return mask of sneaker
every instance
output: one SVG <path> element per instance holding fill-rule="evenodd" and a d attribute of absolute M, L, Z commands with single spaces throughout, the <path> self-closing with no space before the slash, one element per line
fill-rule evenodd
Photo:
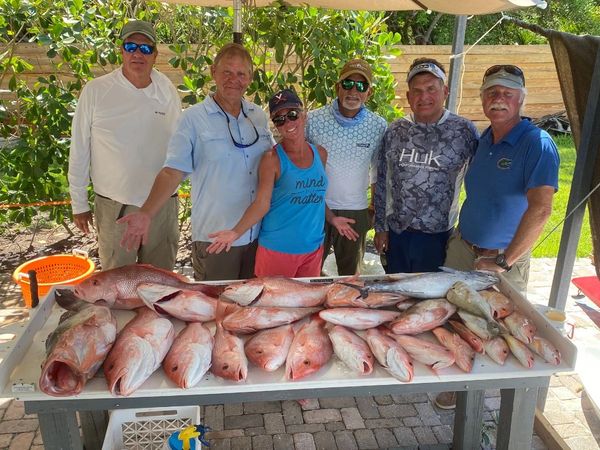
<path fill-rule="evenodd" d="M 450 410 L 456 408 L 456 392 L 442 392 L 436 396 L 434 403 L 438 408 L 445 410 Z"/>

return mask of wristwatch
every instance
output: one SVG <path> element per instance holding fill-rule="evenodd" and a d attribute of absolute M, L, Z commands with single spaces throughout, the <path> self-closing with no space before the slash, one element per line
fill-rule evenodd
<path fill-rule="evenodd" d="M 506 260 L 505 254 L 501 253 L 496 256 L 495 260 L 495 264 L 497 265 L 506 271 L 510 271 L 512 267 L 513 266 L 508 265 L 507 261 Z"/>

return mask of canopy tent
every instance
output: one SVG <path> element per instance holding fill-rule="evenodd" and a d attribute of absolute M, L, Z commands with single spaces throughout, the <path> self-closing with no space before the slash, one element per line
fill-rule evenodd
<path fill-rule="evenodd" d="M 494 13 L 522 7 L 536 6 L 545 7 L 546 2 L 542 0 L 465 0 L 457 2 L 445 0 L 372 0 L 368 2 L 361 0 L 285 0 L 286 5 L 299 6 L 307 5 L 326 8 L 350 10 L 428 10 L 455 15 L 476 15 Z M 177 3 L 201 6 L 236 6 L 237 0 L 165 0 L 169 3 Z M 274 0 L 261 0 L 243 1 L 239 0 L 240 4 L 259 7 L 268 6 Z"/>

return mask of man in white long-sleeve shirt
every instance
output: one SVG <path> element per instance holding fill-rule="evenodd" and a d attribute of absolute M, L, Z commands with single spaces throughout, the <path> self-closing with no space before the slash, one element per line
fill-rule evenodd
<path fill-rule="evenodd" d="M 175 194 L 165 205 L 158 216 L 154 218 L 147 243 L 129 252 L 119 245 L 124 225 L 115 224 L 116 220 L 128 213 L 138 210 L 147 198 L 155 178 L 165 160 L 168 142 L 175 129 L 181 110 L 181 105 L 177 91 L 168 78 L 153 68 L 157 56 L 156 35 L 151 23 L 135 20 L 127 23 L 121 32 L 123 65 L 112 72 L 89 82 L 82 91 L 73 120 L 68 174 L 74 223 L 83 233 L 88 233 L 94 222 L 97 230 L 100 262 L 104 270 L 137 262 L 142 262 L 169 269 L 173 268 L 176 258 L 178 238 L 178 202 Z M 88 200 L 88 188 L 91 180 L 95 194 L 93 216 Z"/>

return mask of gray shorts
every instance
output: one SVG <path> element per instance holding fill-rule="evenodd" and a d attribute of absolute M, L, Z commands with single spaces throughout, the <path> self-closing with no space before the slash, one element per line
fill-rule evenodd
<path fill-rule="evenodd" d="M 129 213 L 138 211 L 139 207 L 131 205 L 124 205 L 108 198 L 95 195 L 95 224 L 98 235 L 98 242 L 100 262 L 103 270 L 109 269 L 135 263 L 145 263 L 169 270 L 173 270 L 176 260 L 179 236 L 178 209 L 178 198 L 172 196 L 153 219 L 150 226 L 148 243 L 135 250 L 129 252 L 120 246 L 120 241 L 126 225 L 116 223 L 117 219 Z"/>
<path fill-rule="evenodd" d="M 199 281 L 232 280 L 254 278 L 254 273 L 255 257 L 258 244 L 258 240 L 256 240 L 248 245 L 232 247 L 228 252 L 222 252 L 218 254 L 209 254 L 206 250 L 211 242 L 206 242 L 196 241 L 192 242 L 192 263 L 194 270 L 194 278 Z"/>

